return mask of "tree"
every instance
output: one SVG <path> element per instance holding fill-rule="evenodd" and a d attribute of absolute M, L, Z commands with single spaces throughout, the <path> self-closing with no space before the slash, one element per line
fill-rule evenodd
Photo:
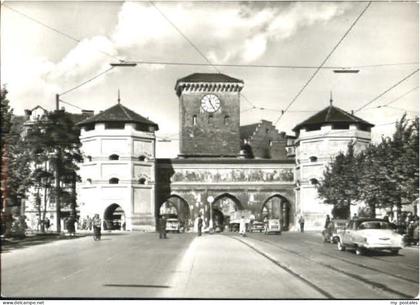
<path fill-rule="evenodd" d="M 358 160 L 355 155 L 353 143 L 349 143 L 348 148 L 346 153 L 340 152 L 325 169 L 324 172 L 323 177 L 320 182 L 316 184 L 317 191 L 320 198 L 324 199 L 324 203 L 333 205 L 332 213 L 334 217 L 341 218 L 348 218 L 350 215 L 350 206 L 354 201 L 358 200 L 359 194 L 359 181 Z"/>
<path fill-rule="evenodd" d="M 69 202 L 74 216 L 76 216 L 76 204 L 75 182 L 78 177 L 75 173 L 78 169 L 77 163 L 82 162 L 82 157 L 80 151 L 79 130 L 75 125 L 70 114 L 63 111 L 56 111 L 52 112 L 48 112 L 44 118 L 36 122 L 32 128 L 28 131 L 27 141 L 31 144 L 32 152 L 35 157 L 34 160 L 37 169 L 31 174 L 34 182 L 38 188 L 49 188 L 49 200 L 55 199 L 57 217 L 56 218 L 57 223 L 56 226 L 58 232 L 61 232 L 61 201 Z M 70 183 L 74 191 L 68 192 L 64 187 Z M 51 183 L 54 178 L 55 183 Z M 43 166 L 48 163 L 47 167 Z"/>
<path fill-rule="evenodd" d="M 6 88 L 1 89 L 1 156 L 2 160 L 1 173 L 1 198 L 2 220 L 2 233 L 8 234 L 11 233 L 13 218 L 13 214 L 18 214 L 22 198 L 25 198 L 26 194 L 31 182 L 29 178 L 30 169 L 29 166 L 31 156 L 26 149 L 21 137 L 22 129 L 22 125 L 18 117 L 13 115 L 13 111 L 10 107 Z"/>

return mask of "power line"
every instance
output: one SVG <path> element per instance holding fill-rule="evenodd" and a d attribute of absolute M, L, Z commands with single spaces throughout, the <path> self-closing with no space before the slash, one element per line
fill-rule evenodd
<path fill-rule="evenodd" d="M 46 24 L 28 15 L 5 4 L 1 5 L 16 13 L 38 24 L 67 38 L 75 42 L 81 43 L 80 42 L 82 41 L 64 32 Z M 94 50 L 119 61 L 122 61 L 119 58 L 102 50 L 101 50 L 95 48 Z"/>
<path fill-rule="evenodd" d="M 186 66 L 224 67 L 245 68 L 262 68 L 285 69 L 317 69 L 319 66 L 295 65 L 268 65 L 246 64 L 217 64 L 213 63 L 209 64 L 205 63 L 185 62 L 161 61 L 150 61 L 141 60 L 137 61 L 129 61 L 138 64 L 161 65 Z M 414 62 L 410 63 L 401 63 L 381 64 L 358 66 L 324 66 L 320 68 L 322 69 L 330 70 L 339 69 L 365 68 L 374 67 L 379 67 L 409 65 L 418 65 L 418 62 Z"/>
<path fill-rule="evenodd" d="M 383 106 L 387 106 L 397 101 L 406 96 L 410 93 L 419 88 L 419 86 L 417 86 L 413 88 L 406 92 L 400 96 L 392 100 Z"/>
<path fill-rule="evenodd" d="M 115 67 L 111 67 L 106 70 L 85 81 L 78 85 L 70 89 L 65 91 L 58 95 L 62 96 L 90 82 L 108 72 L 114 68 Z"/>
<path fill-rule="evenodd" d="M 371 1 L 370 1 L 355 20 L 353 22 L 349 28 L 344 34 L 338 42 L 327 56 L 322 62 L 316 70 L 311 76 L 309 79 L 299 91 L 295 97 L 290 102 L 285 109 L 285 112 L 283 112 L 275 122 L 274 125 L 276 125 L 280 120 L 284 114 L 286 112 L 302 93 L 305 89 L 318 73 L 337 48 L 350 32 L 359 20 L 371 5 Z"/>
<path fill-rule="evenodd" d="M 419 71 L 418 67 L 417 69 L 409 74 L 386 90 L 359 108 L 360 109 L 355 110 L 355 112 L 358 112 L 370 104 L 377 100 L 397 86 L 415 74 Z"/>
<path fill-rule="evenodd" d="M 170 25 L 188 42 L 203 59 L 218 73 L 222 73 L 221 72 L 207 57 L 187 36 L 165 15 L 153 2 L 154 1 L 148 1 Z M 240 94 L 244 99 L 247 102 L 252 106 L 254 107 L 255 106 L 246 96 L 241 93 Z"/>
<path fill-rule="evenodd" d="M 81 110 L 85 110 L 84 109 L 78 106 L 71 103 L 65 101 L 61 99 L 59 99 L 59 101 L 68 105 L 72 106 Z"/>
<path fill-rule="evenodd" d="M 414 111 L 416 110 L 408 110 L 401 108 L 389 106 L 383 106 L 385 107 L 397 110 L 403 111 L 405 112 L 418 113 L 418 110 Z"/>

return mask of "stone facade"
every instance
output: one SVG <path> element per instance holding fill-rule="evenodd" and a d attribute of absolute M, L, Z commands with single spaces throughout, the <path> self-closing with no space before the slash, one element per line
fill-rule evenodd
<path fill-rule="evenodd" d="M 176 88 L 179 99 L 180 125 L 180 157 L 185 157 L 198 156 L 207 157 L 211 156 L 218 157 L 235 157 L 239 155 L 240 147 L 239 133 L 240 115 L 240 92 L 243 86 L 242 82 L 234 80 L 226 80 L 226 82 L 215 82 L 209 77 L 208 81 L 196 82 L 186 79 L 178 81 Z M 210 94 L 214 96 L 220 101 L 216 111 L 206 111 L 203 105 L 203 98 Z"/>
<path fill-rule="evenodd" d="M 273 217 L 281 217 L 285 230 L 293 228 L 295 215 L 294 174 L 294 161 L 280 160 L 273 161 L 219 158 L 215 159 L 160 159 L 157 163 L 157 177 L 158 181 L 156 203 L 157 212 L 168 200 L 176 206 L 177 213 L 191 223 L 200 213 L 204 216 L 206 225 L 210 225 L 210 220 L 215 221 L 215 215 L 228 216 L 230 212 L 241 210 L 249 210 L 258 220 L 263 221 L 264 210 L 269 204 L 275 206 L 279 209 L 280 205 L 284 204 L 284 212 L 274 212 Z M 222 205 L 231 202 L 229 211 Z M 208 201 L 208 197 L 214 197 L 213 203 Z M 209 214 L 212 209 L 213 215 Z"/>
<path fill-rule="evenodd" d="M 331 215 L 332 206 L 323 203 L 319 197 L 316 188 L 316 183 L 322 179 L 325 166 L 329 164 L 334 157 L 341 152 L 345 153 L 350 142 L 354 143 L 354 149 L 356 154 L 366 148 L 371 142 L 370 124 L 359 119 L 331 105 L 330 107 L 317 114 L 317 121 L 309 119 L 306 123 L 299 124 L 295 130 L 298 136 L 296 140 L 296 199 L 297 213 L 304 216 L 305 220 L 305 228 L 318 230 L 323 228 L 325 218 L 327 214 Z M 345 119 L 335 121 L 330 118 L 319 118 L 323 112 L 329 115 L 335 112 L 337 113 L 336 117 L 340 118 L 339 115 L 346 115 Z"/>

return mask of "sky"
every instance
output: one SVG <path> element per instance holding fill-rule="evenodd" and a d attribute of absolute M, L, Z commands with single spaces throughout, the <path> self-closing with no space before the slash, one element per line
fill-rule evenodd
<path fill-rule="evenodd" d="M 293 136 L 293 127 L 329 105 L 330 94 L 334 105 L 348 112 L 354 111 L 375 100 L 354 114 L 375 125 L 372 131 L 373 142 L 392 134 L 395 123 L 405 112 L 410 119 L 418 115 L 419 85 L 418 69 L 419 53 L 419 8 L 416 2 L 373 2 L 339 44 L 339 42 L 368 4 L 367 2 L 319 2 L 199 1 L 128 2 L 120 1 L 83 2 L 71 1 L 1 1 L 1 84 L 7 87 L 9 99 L 15 114 L 20 115 L 38 105 L 50 110 L 55 108 L 55 94 L 61 94 L 96 76 L 119 60 L 143 62 L 157 62 L 166 64 L 139 64 L 135 67 L 117 67 L 76 89 L 60 96 L 62 100 L 84 109 L 98 112 L 117 104 L 117 91 L 120 90 L 121 104 L 159 124 L 157 157 L 175 157 L 179 152 L 179 117 L 178 100 L 174 88 L 177 79 L 196 72 L 213 73 L 220 72 L 244 81 L 241 99 L 241 125 L 256 123 L 262 119 L 276 122 L 277 129 Z M 227 67 L 175 65 L 167 62 L 176 63 L 243 65 L 247 67 Z M 332 67 L 356 67 L 360 73 L 334 73 Z M 65 104 L 66 111 L 81 112 L 78 108 Z M 316 70 L 332 51 L 322 69 Z M 254 67 L 258 65 L 283 67 Z"/>

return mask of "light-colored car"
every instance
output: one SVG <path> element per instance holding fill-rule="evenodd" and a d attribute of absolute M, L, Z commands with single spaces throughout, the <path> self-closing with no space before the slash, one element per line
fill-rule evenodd
<path fill-rule="evenodd" d="M 346 229 L 341 232 L 338 236 L 337 244 L 338 250 L 343 251 L 347 248 L 354 249 L 357 255 L 360 255 L 369 250 L 388 250 L 394 254 L 398 254 L 399 250 L 403 248 L 403 237 L 399 234 L 394 232 L 391 227 L 390 223 L 382 219 L 360 219 L 356 220 L 351 220 Z"/>
<path fill-rule="evenodd" d="M 280 234 L 281 234 L 281 227 L 280 220 L 278 219 L 269 219 L 266 226 L 265 230 L 265 234 L 273 233 Z"/>
<path fill-rule="evenodd" d="M 180 223 L 178 219 L 176 218 L 170 218 L 166 220 L 166 231 L 169 232 L 174 232 L 179 233 L 180 231 Z"/>

